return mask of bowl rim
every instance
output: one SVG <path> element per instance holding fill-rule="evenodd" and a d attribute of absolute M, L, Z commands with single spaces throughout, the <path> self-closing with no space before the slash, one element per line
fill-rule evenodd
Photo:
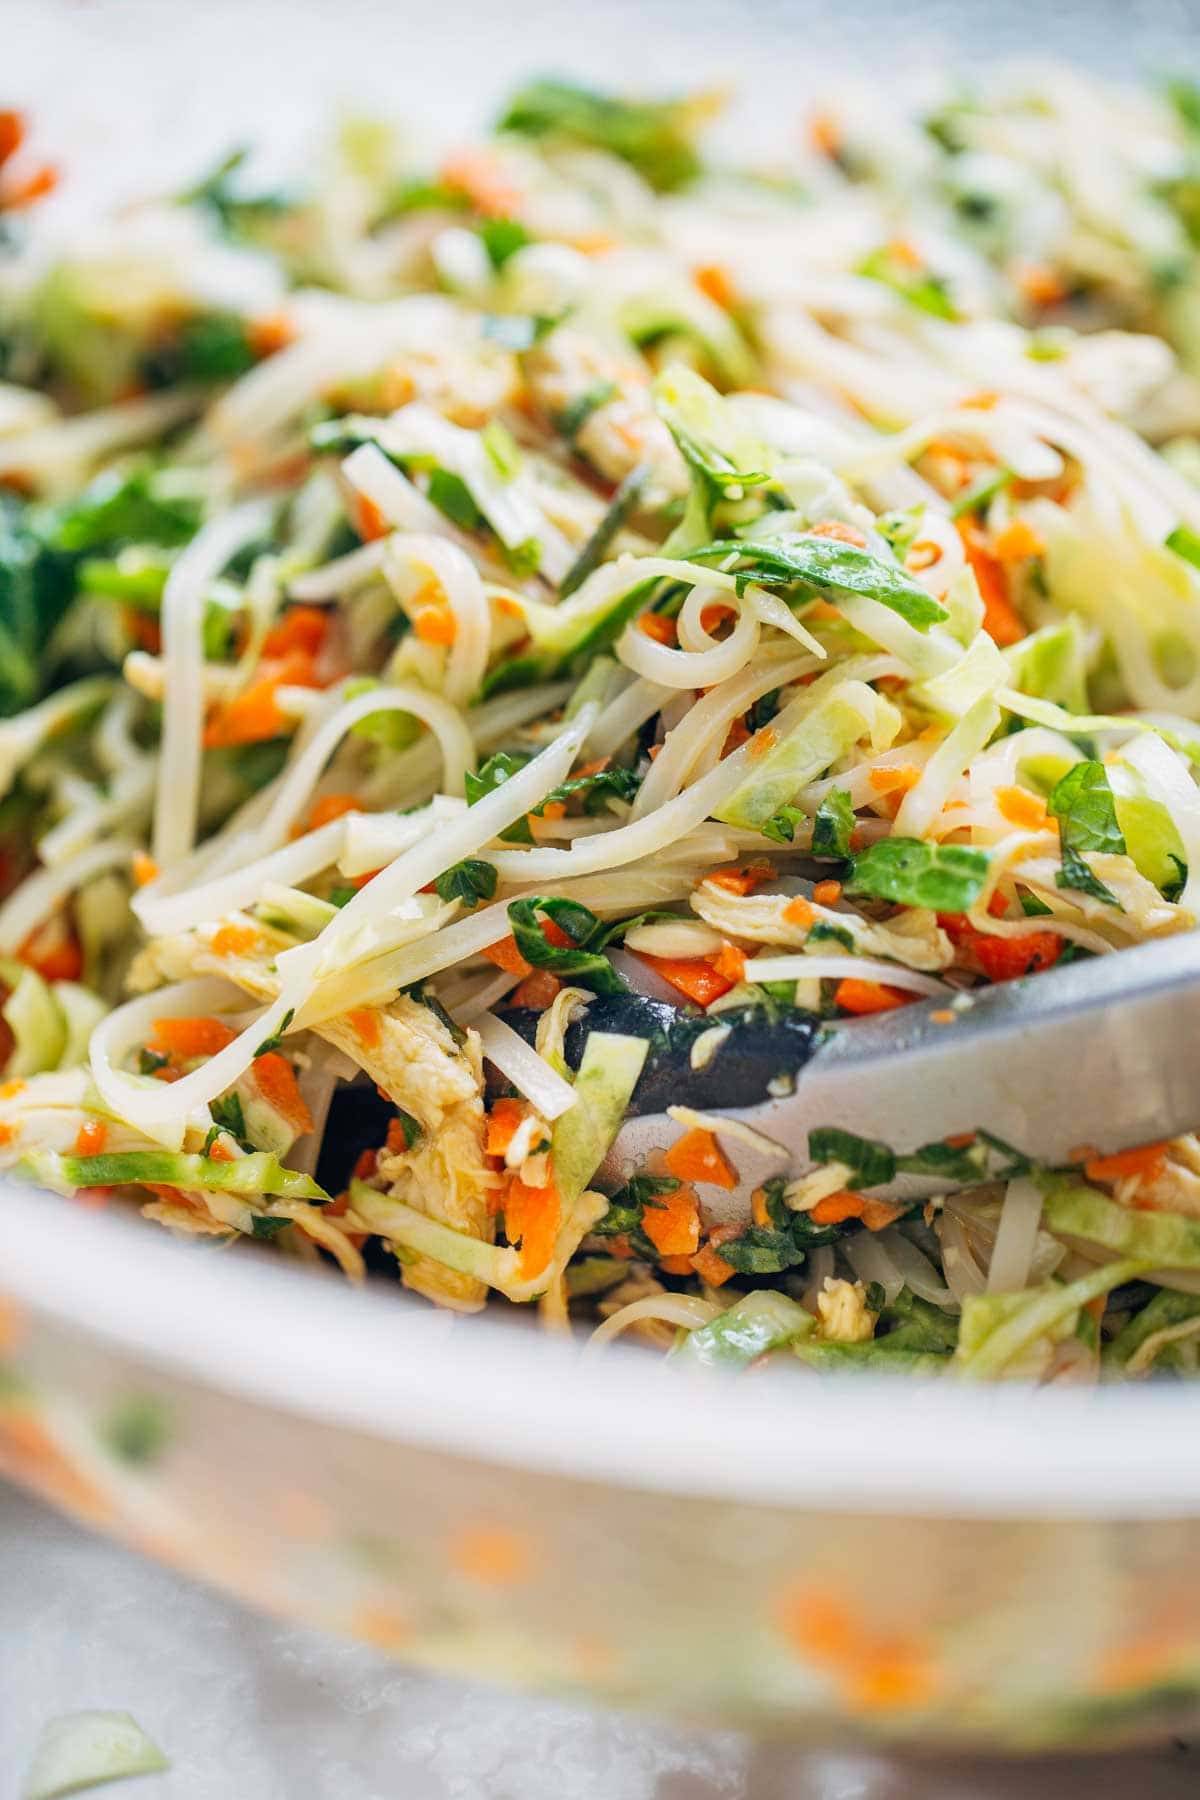
<path fill-rule="evenodd" d="M 620 1344 L 593 1361 L 573 1343 L 483 1316 L 462 1320 L 406 1295 L 353 1287 L 331 1274 L 176 1242 L 134 1218 L 87 1212 L 71 1202 L 7 1181 L 0 1196 L 0 1290 L 50 1329 L 146 1367 L 148 1380 L 174 1376 L 226 1396 L 294 1415 L 299 1423 L 332 1426 L 473 1461 L 610 1486 L 750 1505 L 947 1517 L 1124 1519 L 1200 1517 L 1200 1438 L 1187 1388 L 1044 1388 L 855 1377 L 804 1380 L 782 1369 L 734 1382 L 664 1363 Z"/>

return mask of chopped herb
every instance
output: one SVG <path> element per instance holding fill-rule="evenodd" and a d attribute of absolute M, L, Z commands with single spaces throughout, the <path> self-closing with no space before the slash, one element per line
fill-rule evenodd
<path fill-rule="evenodd" d="M 628 100 L 561 80 L 547 78 L 529 82 L 512 97 L 498 122 L 498 129 L 533 138 L 599 148 L 631 164 L 654 187 L 665 192 L 686 185 L 700 173 L 702 165 L 691 140 L 701 115 L 695 104 L 685 99 L 657 102 Z"/>
<path fill-rule="evenodd" d="M 351 901 L 359 890 L 350 884 L 338 884 L 331 888 L 327 897 L 330 904 L 340 909 Z"/>
<path fill-rule="evenodd" d="M 1012 472 L 1005 468 L 988 469 L 956 497 L 950 508 L 950 516 L 955 519 L 980 509 L 987 504 L 1012 482 Z"/>
<path fill-rule="evenodd" d="M 430 472 L 428 482 L 428 498 L 452 522 L 465 531 L 476 531 L 482 528 L 486 521 L 464 481 L 456 473 L 436 466 Z"/>
<path fill-rule="evenodd" d="M 811 853 L 815 859 L 847 860 L 850 855 L 851 839 L 855 824 L 855 815 L 849 791 L 834 787 L 822 798 L 813 821 Z"/>
<path fill-rule="evenodd" d="M 737 571 L 739 577 L 765 585 L 798 585 L 821 593 L 847 593 L 874 599 L 890 608 L 920 631 L 949 617 L 947 611 L 897 563 L 889 563 L 854 544 L 831 538 L 795 536 L 759 543 L 736 539 L 718 540 L 688 554 L 687 560 L 701 562 L 738 556 L 746 566 Z"/>
<path fill-rule="evenodd" d="M 855 857 L 844 887 L 848 895 L 866 896 L 947 913 L 967 912 L 978 898 L 988 877 L 989 857 L 982 851 L 962 846 L 929 844 L 919 840 L 896 837 L 880 840 Z"/>
<path fill-rule="evenodd" d="M 139 1394 L 120 1401 L 108 1414 L 100 1428 L 100 1438 L 119 1460 L 134 1467 L 145 1467 L 158 1459 L 165 1449 L 170 1437 L 170 1412 L 165 1402 L 152 1395 Z"/>
<path fill-rule="evenodd" d="M 796 828 L 806 816 L 802 808 L 792 805 L 784 805 L 761 826 L 762 834 L 776 842 L 791 843 L 794 839 Z"/>
<path fill-rule="evenodd" d="M 851 1185 L 855 1187 L 869 1187 L 886 1184 L 894 1178 L 896 1167 L 895 1155 L 888 1146 L 839 1128 L 829 1127 L 809 1131 L 809 1157 L 818 1164 L 841 1163 L 849 1169 Z"/>
<path fill-rule="evenodd" d="M 262 1042 L 257 1048 L 254 1053 L 255 1058 L 277 1051 L 281 1046 L 284 1037 L 294 1017 L 294 1009 L 289 1008 L 284 1013 L 276 1032 Z"/>
<path fill-rule="evenodd" d="M 607 510 L 559 584 L 559 597 L 564 599 L 576 591 L 603 560 L 615 538 L 636 509 L 649 476 L 647 464 L 637 464 L 622 480 Z"/>
<path fill-rule="evenodd" d="M 246 1140 L 246 1127 L 241 1099 L 235 1091 L 210 1103 L 210 1113 L 216 1132 L 225 1131 L 244 1144 Z M 206 1139 L 205 1154 L 209 1153 L 211 1145 Z"/>
<path fill-rule="evenodd" d="M 293 1222 L 289 1219 L 266 1215 L 254 1214 L 251 1220 L 253 1238 L 265 1241 L 271 1241 Z"/>
<path fill-rule="evenodd" d="M 493 268 L 499 271 L 516 252 L 533 241 L 528 231 L 518 220 L 503 217 L 485 219 L 476 228 Z"/>
<path fill-rule="evenodd" d="M 1165 540 L 1165 547 L 1171 550 L 1195 567 L 1200 569 L 1200 534 L 1186 525 L 1181 524 L 1173 529 Z"/>
<path fill-rule="evenodd" d="M 419 981 L 406 990 L 410 997 L 431 1012 L 443 1025 L 456 1045 L 461 1048 L 466 1042 L 466 1034 L 463 1029 L 435 996 L 426 992 L 424 982 Z"/>
<path fill-rule="evenodd" d="M 1085 760 L 1073 766 L 1055 786 L 1047 803 L 1050 814 L 1059 820 L 1062 846 L 1062 867 L 1055 879 L 1058 887 L 1078 891 L 1118 908 L 1118 899 L 1085 861 L 1084 852 L 1124 854 L 1127 846 L 1117 821 L 1114 798 L 1104 766 L 1099 761 Z"/>
<path fill-rule="evenodd" d="M 591 909 L 567 898 L 539 896 L 510 901 L 507 914 L 519 953 L 534 967 L 545 968 L 604 995 L 627 993 L 626 984 L 603 952 L 594 947 L 603 937 L 603 926 Z M 570 941 L 566 945 L 551 942 L 540 914 Z"/>
<path fill-rule="evenodd" d="M 434 883 L 437 894 L 445 901 L 459 900 L 468 908 L 474 908 L 481 900 L 493 898 L 497 885 L 497 874 L 493 864 L 474 857 L 462 860 L 439 875 Z"/>
<path fill-rule="evenodd" d="M 423 1135 L 423 1128 L 417 1119 L 405 1110 L 396 1106 L 393 1115 L 400 1125 L 405 1139 L 405 1148 L 410 1151 Z"/>
<path fill-rule="evenodd" d="M 145 1076 L 152 1076 L 169 1065 L 169 1056 L 145 1047 L 138 1052 L 138 1072 Z"/>
<path fill-rule="evenodd" d="M 945 320 L 956 320 L 959 316 L 943 278 L 927 270 L 913 267 L 893 254 L 889 248 L 883 247 L 872 252 L 859 263 L 856 271 L 859 275 L 879 282 L 913 307 Z"/>
<path fill-rule="evenodd" d="M 527 576 L 537 572 L 541 564 L 542 548 L 540 540 L 530 537 L 513 546 L 500 543 L 501 553 L 506 564 L 516 576 Z"/>
<path fill-rule="evenodd" d="M 606 379 L 592 384 L 564 409 L 555 421 L 558 431 L 569 440 L 573 442 L 587 421 L 598 410 L 617 396 L 618 390 L 615 383 Z"/>

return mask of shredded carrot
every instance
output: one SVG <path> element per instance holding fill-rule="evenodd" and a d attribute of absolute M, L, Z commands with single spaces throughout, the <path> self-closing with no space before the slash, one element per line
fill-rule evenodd
<path fill-rule="evenodd" d="M 0 1124 L 0 1146 L 6 1146 L 12 1143 L 17 1136 L 19 1127 L 14 1124 L 5 1122 Z"/>
<path fill-rule="evenodd" d="M 53 191 L 58 184 L 58 172 L 52 165 L 42 165 L 27 176 L 13 183 L 6 182 L 0 190 L 0 207 L 14 210 L 30 206 Z"/>
<path fill-rule="evenodd" d="M 234 1151 L 220 1139 L 216 1138 L 212 1143 L 207 1152 L 209 1159 L 220 1162 L 232 1162 L 235 1158 Z"/>
<path fill-rule="evenodd" d="M 956 523 L 968 562 L 976 577 L 984 607 L 983 627 L 1000 647 L 1010 646 L 1026 636 L 1026 629 L 1010 600 L 1003 565 L 989 550 L 984 534 L 976 522 L 968 517 L 962 517 Z"/>
<path fill-rule="evenodd" d="M 750 740 L 749 755 L 751 759 L 759 760 L 771 752 L 775 747 L 778 741 L 778 735 L 772 726 L 765 726 L 756 733 Z"/>
<path fill-rule="evenodd" d="M 353 1174 L 354 1178 L 358 1180 L 369 1181 L 376 1175 L 378 1166 L 378 1152 L 373 1149 L 367 1149 L 361 1152 L 354 1165 Z M 346 1210 L 344 1205 L 342 1211 Z"/>
<path fill-rule="evenodd" d="M 721 752 L 722 759 L 748 741 L 751 734 L 743 718 L 738 715 L 730 724 Z"/>
<path fill-rule="evenodd" d="M 30 934 L 18 952 L 19 959 L 31 967 L 48 982 L 63 980 L 77 981 L 83 972 L 83 955 L 81 945 L 60 914 Z"/>
<path fill-rule="evenodd" d="M 431 606 L 416 609 L 413 616 L 413 628 L 416 635 L 422 642 L 440 646 L 450 646 L 455 642 L 457 629 L 455 614 L 449 606 Z"/>
<path fill-rule="evenodd" d="M 142 851 L 135 851 L 132 860 L 132 870 L 134 881 L 138 887 L 144 886 L 155 880 L 159 873 L 158 865 L 151 856 Z"/>
<path fill-rule="evenodd" d="M 901 794 L 910 791 L 921 778 L 922 770 L 918 765 L 898 765 L 873 768 L 868 773 L 869 786 L 879 795 Z"/>
<path fill-rule="evenodd" d="M 786 905 L 783 912 L 783 919 L 788 925 L 805 930 L 811 928 L 816 916 L 812 905 L 803 896 L 797 896 Z"/>
<path fill-rule="evenodd" d="M 832 113 L 822 110 L 813 114 L 809 120 L 808 133 L 810 145 L 819 154 L 833 161 L 839 156 L 841 145 L 841 132 L 839 123 Z"/>
<path fill-rule="evenodd" d="M 721 624 L 736 617 L 735 609 L 726 603 L 718 601 L 705 605 L 701 612 L 700 623 L 703 630 L 712 635 Z"/>
<path fill-rule="evenodd" d="M 664 645 L 673 646 L 677 643 L 677 629 L 674 619 L 652 611 L 641 613 L 636 621 L 638 629 L 645 635 Z"/>
<path fill-rule="evenodd" d="M 261 359 L 269 356 L 284 348 L 294 340 L 296 333 L 294 324 L 284 312 L 276 312 L 252 320 L 248 327 L 248 339 L 250 347 L 255 356 Z"/>
<path fill-rule="evenodd" d="M 670 1255 L 658 1257 L 657 1265 L 660 1270 L 673 1275 L 689 1276 L 693 1273 L 692 1258 L 688 1255 Z"/>
<path fill-rule="evenodd" d="M 14 1078 L 4 1082 L 0 1087 L 0 1099 L 10 1099 L 19 1096 L 26 1088 L 26 1082 L 19 1078 Z"/>
<path fill-rule="evenodd" d="M 0 112 L 0 165 L 9 160 L 23 142 L 25 134 L 25 120 L 19 111 L 4 108 Z"/>
<path fill-rule="evenodd" d="M 839 1190 L 820 1200 L 810 1211 L 809 1216 L 815 1224 L 825 1226 L 844 1222 L 849 1219 L 859 1219 L 872 1231 L 884 1229 L 900 1216 L 903 1209 L 878 1199 L 849 1190 Z"/>
<path fill-rule="evenodd" d="M 136 607 L 127 606 L 122 608 L 122 619 L 129 636 L 138 647 L 156 656 L 161 650 L 161 628 L 158 618 L 150 615 Z"/>
<path fill-rule="evenodd" d="M 322 648 L 329 629 L 329 617 L 326 611 L 315 606 L 297 605 L 288 608 L 267 634 L 263 646 L 264 655 L 274 657 L 287 655 L 298 650 L 313 656 Z"/>
<path fill-rule="evenodd" d="M 367 542 L 375 541 L 388 535 L 391 528 L 387 519 L 376 503 L 360 493 L 355 501 L 359 535 Z"/>
<path fill-rule="evenodd" d="M 487 1154 L 502 1156 L 506 1153 L 514 1135 L 528 1114 L 528 1106 L 523 1102 L 514 1098 L 502 1097 L 495 1101 L 487 1117 L 485 1147 Z"/>
<path fill-rule="evenodd" d="M 942 1008 L 935 1010 L 928 1015 L 931 1022 L 940 1026 L 955 1023 L 956 1015 L 952 1009 Z"/>
<path fill-rule="evenodd" d="M 388 1121 L 384 1146 L 391 1155 L 403 1154 L 409 1147 L 409 1135 L 404 1120 L 398 1116 L 393 1116 Z"/>
<path fill-rule="evenodd" d="M 986 411 L 993 410 L 999 402 L 1000 394 L 994 390 L 980 390 L 962 399 L 960 406 L 966 409 Z"/>
<path fill-rule="evenodd" d="M 558 1231 L 561 1212 L 560 1196 L 553 1178 L 542 1187 L 528 1187 L 515 1175 L 509 1183 L 504 1205 L 506 1234 L 511 1244 L 521 1243 L 520 1267 L 523 1278 L 535 1276 L 550 1263 Z"/>
<path fill-rule="evenodd" d="M 315 830 L 353 811 L 359 810 L 362 803 L 355 795 L 348 793 L 330 793 L 317 799 L 311 808 L 308 819 L 308 830 Z"/>
<path fill-rule="evenodd" d="M 771 1229 L 772 1223 L 766 1191 L 761 1187 L 753 1190 L 751 1201 L 752 1223 L 761 1229 Z"/>
<path fill-rule="evenodd" d="M 993 535 L 992 546 L 994 554 L 1003 565 L 1040 555 L 1045 550 L 1045 543 L 1039 533 L 1023 519 L 1015 518 Z"/>
<path fill-rule="evenodd" d="M 348 1011 L 346 1016 L 364 1047 L 370 1049 L 378 1047 L 382 1036 L 382 1028 L 378 1011 L 370 1007 L 360 1007 Z"/>
<path fill-rule="evenodd" d="M 487 149 L 471 147 L 452 152 L 442 163 L 440 177 L 445 184 L 464 193 L 480 213 L 493 217 L 511 217 L 520 206 L 522 197 L 520 191 L 505 172 L 499 158 Z"/>
<path fill-rule="evenodd" d="M 1019 786 L 1004 786 L 996 789 L 994 795 L 997 808 L 1005 820 L 1021 829 L 1036 831 L 1046 824 L 1048 816 L 1046 804 L 1040 797 Z"/>
<path fill-rule="evenodd" d="M 847 978 L 840 981 L 835 991 L 835 1002 L 843 1010 L 860 1016 L 891 1010 L 910 1003 L 917 997 L 913 993 L 858 978 Z"/>
<path fill-rule="evenodd" d="M 519 983 L 509 996 L 509 1003 L 515 1006 L 540 1011 L 547 1010 L 563 987 L 561 981 L 548 970 L 536 969 Z"/>
<path fill-rule="evenodd" d="M 711 962 L 704 958 L 672 958 L 650 955 L 643 952 L 638 954 L 661 978 L 695 1004 L 704 1007 L 730 991 L 736 983 L 717 970 Z"/>
<path fill-rule="evenodd" d="M 842 892 L 842 882 L 829 878 L 815 883 L 812 892 L 812 898 L 819 906 L 833 906 L 840 900 Z"/>
<path fill-rule="evenodd" d="M 535 1547 L 532 1540 L 521 1533 L 503 1526 L 486 1524 L 467 1528 L 459 1532 L 449 1550 L 449 1560 L 457 1572 L 481 1584 L 498 1587 L 511 1586 L 524 1580 L 533 1569 L 535 1562 Z"/>
<path fill-rule="evenodd" d="M 665 1152 L 664 1165 L 668 1173 L 685 1182 L 701 1182 L 731 1190 L 737 1187 L 737 1174 L 719 1146 L 712 1131 L 697 1127 L 687 1131 Z"/>
<path fill-rule="evenodd" d="M 943 552 L 941 546 L 931 540 L 921 539 L 911 545 L 905 558 L 905 567 L 911 572 L 918 573 L 936 565 L 941 559 Z"/>
<path fill-rule="evenodd" d="M 728 271 L 719 264 L 705 264 L 693 270 L 693 279 L 697 288 L 718 306 L 728 311 L 733 309 L 737 302 L 736 290 Z"/>
<path fill-rule="evenodd" d="M 963 954 L 961 959 L 974 964 L 993 982 L 1000 982 L 1039 972 L 1053 965 L 1063 952 L 1064 941 L 1056 932 L 1034 928 L 1012 937 L 980 931 L 961 915 L 938 914 L 938 923 Z M 994 896 L 989 910 L 995 913 L 998 899 L 1000 915 L 1005 911 L 1005 904 L 1000 896 Z"/>
<path fill-rule="evenodd" d="M 713 871 L 704 879 L 738 896 L 747 895 L 764 883 L 775 879 L 776 871 L 772 863 L 761 861 L 742 866 L 724 867 Z"/>
<path fill-rule="evenodd" d="M 724 942 L 720 950 L 711 960 L 712 966 L 716 973 L 734 985 L 746 980 L 746 955 L 740 948 L 728 942 Z"/>
<path fill-rule="evenodd" d="M 483 949 L 481 953 L 486 959 L 507 972 L 522 979 L 533 973 L 532 967 L 521 954 L 517 948 L 515 938 L 510 935 Z"/>
<path fill-rule="evenodd" d="M 106 1144 L 108 1133 L 107 1125 L 101 1120 L 88 1119 L 80 1126 L 75 1139 L 75 1153 L 80 1156 L 89 1156 L 101 1154 Z"/>
<path fill-rule="evenodd" d="M 691 1270 L 710 1286 L 719 1287 L 736 1273 L 734 1266 L 721 1256 L 711 1240 L 691 1258 Z"/>
<path fill-rule="evenodd" d="M 860 529 L 844 521 L 828 517 L 807 528 L 809 534 L 844 542 L 860 548 L 866 548 L 867 538 Z"/>
<path fill-rule="evenodd" d="M 277 704 L 278 679 L 269 676 L 256 681 L 214 711 L 205 727 L 203 739 L 204 748 L 227 748 L 265 740 L 285 734 L 290 729 L 290 721 Z"/>
<path fill-rule="evenodd" d="M 1154 1181 L 1164 1172 L 1167 1144 L 1158 1142 L 1109 1155 L 1090 1158 L 1084 1165 L 1084 1173 L 1088 1180 L 1113 1183 L 1132 1177 L 1145 1181 Z"/>
<path fill-rule="evenodd" d="M 247 925 L 228 924 L 219 928 L 211 940 L 210 947 L 213 953 L 219 957 L 238 956 L 246 954 L 255 948 L 260 941 L 260 933 L 255 927 Z"/>
<path fill-rule="evenodd" d="M 698 1250 L 700 1238 L 699 1207 L 697 1197 L 691 1188 L 684 1186 L 655 1197 L 654 1204 L 643 1209 L 642 1229 L 661 1256 L 691 1256 Z"/>
<path fill-rule="evenodd" d="M 312 1132 L 314 1123 L 309 1109 L 301 1093 L 291 1064 L 279 1052 L 269 1052 L 255 1058 L 253 1065 L 254 1078 L 259 1091 L 268 1102 L 289 1124 L 297 1136 Z"/>
<path fill-rule="evenodd" d="M 950 1149 L 965 1149 L 975 1142 L 977 1134 L 973 1130 L 960 1133 L 946 1135 L 943 1141 Z"/>
<path fill-rule="evenodd" d="M 232 1042 L 236 1034 L 232 1029 L 217 1018 L 206 1016 L 166 1017 L 154 1021 L 151 1029 L 150 1048 L 183 1059 L 214 1056 Z"/>
<path fill-rule="evenodd" d="M 1066 298 L 1067 290 L 1062 280 L 1057 273 L 1046 265 L 1022 263 L 1015 272 L 1015 279 L 1024 298 L 1033 306 L 1039 309 L 1047 309 L 1059 304 Z"/>
<path fill-rule="evenodd" d="M 556 821 L 565 818 L 567 809 L 565 802 L 555 801 L 546 801 L 541 808 L 540 817 L 545 820 Z"/>

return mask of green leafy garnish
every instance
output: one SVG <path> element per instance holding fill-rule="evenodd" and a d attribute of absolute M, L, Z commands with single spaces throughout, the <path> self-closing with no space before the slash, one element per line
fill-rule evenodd
<path fill-rule="evenodd" d="M 855 813 L 848 790 L 833 787 L 822 798 L 813 822 L 811 852 L 815 859 L 845 860 L 849 858 L 851 839 L 855 824 Z"/>
<path fill-rule="evenodd" d="M 428 498 L 452 522 L 465 531 L 478 531 L 486 522 L 468 487 L 458 474 L 440 467 L 436 467 L 430 471 L 428 482 Z"/>
<path fill-rule="evenodd" d="M 458 862 L 437 877 L 434 884 L 437 893 L 444 901 L 459 900 L 468 908 L 474 908 L 482 900 L 489 900 L 494 896 L 497 885 L 497 874 L 493 865 L 481 859 L 471 857 Z"/>
<path fill-rule="evenodd" d="M 546 969 L 603 995 L 626 993 L 626 985 L 605 954 L 592 947 L 602 937 L 604 928 L 596 915 L 578 902 L 559 897 L 530 897 L 510 902 L 507 915 L 518 950 L 529 964 Z M 570 941 L 565 945 L 550 942 L 544 920 L 548 920 Z"/>
<path fill-rule="evenodd" d="M 498 123 L 498 129 L 536 139 L 578 144 L 604 150 L 631 164 L 654 187 L 664 192 L 684 186 L 698 175 L 702 165 L 691 140 L 699 118 L 696 104 L 683 100 L 656 102 L 627 100 L 569 82 L 545 77 L 528 83 L 512 97 Z"/>
<path fill-rule="evenodd" d="M 644 464 L 638 464 L 624 477 L 599 523 L 560 582 L 559 589 L 560 600 L 574 593 L 605 557 L 613 541 L 636 509 L 649 475 L 649 468 Z"/>
<path fill-rule="evenodd" d="M 558 431 L 572 443 L 592 415 L 616 396 L 618 391 L 614 382 L 606 379 L 597 382 L 588 387 L 567 406 L 555 421 Z"/>
<path fill-rule="evenodd" d="M 929 844 L 920 840 L 894 837 L 880 840 L 855 857 L 843 890 L 849 895 L 863 896 L 950 913 L 966 912 L 979 897 L 987 878 L 989 862 L 986 852 L 962 846 Z"/>
<path fill-rule="evenodd" d="M 776 842 L 791 843 L 794 839 L 796 827 L 801 823 L 805 816 L 802 808 L 789 804 L 776 811 L 761 827 L 762 834 Z"/>
<path fill-rule="evenodd" d="M 1055 879 L 1058 887 L 1082 892 L 1105 903 L 1119 907 L 1119 901 L 1105 883 L 1098 878 L 1084 859 L 1084 852 L 1126 854 L 1126 842 L 1118 824 L 1114 796 L 1103 764 L 1097 761 L 1086 760 L 1074 765 L 1054 787 L 1047 803 L 1048 811 L 1061 822 L 1062 867 Z"/>
<path fill-rule="evenodd" d="M 890 608 L 920 631 L 948 618 L 948 613 L 901 565 L 888 563 L 861 547 L 834 538 L 794 536 L 761 543 L 736 539 L 718 540 L 689 553 L 685 560 L 703 562 L 738 557 L 743 565 L 734 573 L 763 585 L 798 585 L 823 594 L 849 593 L 876 600 Z"/>
<path fill-rule="evenodd" d="M 483 220 L 476 228 L 494 269 L 500 270 L 513 254 L 533 241 L 525 227 L 516 219 L 502 217 Z"/>
<path fill-rule="evenodd" d="M 919 267 L 913 267 L 885 246 L 871 252 L 858 265 L 856 273 L 884 285 L 909 304 L 936 317 L 947 320 L 957 319 L 959 315 L 950 297 L 945 281 L 939 276 Z"/>

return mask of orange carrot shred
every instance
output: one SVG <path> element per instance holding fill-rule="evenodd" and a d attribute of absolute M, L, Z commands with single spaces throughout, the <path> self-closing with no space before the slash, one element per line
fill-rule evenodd
<path fill-rule="evenodd" d="M 382 1036 L 382 1027 L 378 1011 L 370 1007 L 360 1007 L 348 1011 L 346 1016 L 364 1047 L 370 1049 L 378 1047 Z"/>
<path fill-rule="evenodd" d="M 1084 1173 L 1089 1181 L 1115 1182 L 1131 1177 L 1152 1181 L 1162 1174 L 1165 1164 L 1167 1146 L 1162 1141 L 1105 1156 L 1091 1158 L 1084 1164 Z"/>
<path fill-rule="evenodd" d="M 522 980 L 510 995 L 510 1003 L 515 1006 L 540 1011 L 546 1011 L 561 990 L 562 982 L 548 970 L 534 969 L 531 974 Z"/>
<path fill-rule="evenodd" d="M 501 1097 L 495 1101 L 487 1118 L 485 1148 L 488 1154 L 502 1156 L 506 1153 L 517 1130 L 528 1114 L 528 1108 L 525 1103 L 510 1097 Z"/>
<path fill-rule="evenodd" d="M 132 860 L 132 871 L 135 883 L 140 887 L 147 885 L 157 878 L 159 871 L 158 866 L 152 857 L 142 851 L 135 851 Z"/>
<path fill-rule="evenodd" d="M 1022 829 L 1037 830 L 1046 824 L 1048 816 L 1046 804 L 1040 797 L 1018 786 L 1004 786 L 996 789 L 994 795 L 997 808 L 1006 821 Z"/>
<path fill-rule="evenodd" d="M 802 896 L 797 896 L 784 907 L 783 918 L 786 923 L 799 929 L 807 930 L 814 923 L 815 915 L 812 905 Z"/>
<path fill-rule="evenodd" d="M 842 883 L 834 879 L 825 879 L 814 884 L 812 895 L 814 902 L 822 906 L 833 906 L 840 900 L 842 892 Z"/>
<path fill-rule="evenodd" d="M 75 1154 L 82 1156 L 98 1155 L 103 1152 L 107 1140 L 108 1132 L 107 1125 L 101 1120 L 88 1119 L 80 1126 L 75 1141 Z"/>
<path fill-rule="evenodd" d="M 253 1069 L 255 1082 L 264 1098 L 282 1115 L 298 1136 L 311 1132 L 315 1126 L 310 1111 L 301 1093 L 291 1064 L 280 1053 L 272 1051 L 254 1058 Z"/>
<path fill-rule="evenodd" d="M 151 1028 L 150 1047 L 183 1059 L 214 1056 L 234 1040 L 235 1032 L 220 1020 L 213 1017 L 171 1017 L 156 1019 Z"/>
<path fill-rule="evenodd" d="M 481 953 L 484 958 L 512 975 L 523 978 L 533 973 L 532 967 L 520 953 L 512 934 L 483 949 Z"/>
<path fill-rule="evenodd" d="M 559 1194 L 553 1179 L 542 1187 L 528 1187 L 515 1175 L 509 1183 L 505 1201 L 505 1230 L 510 1243 L 521 1242 L 520 1267 L 522 1276 L 528 1278 L 536 1275 L 547 1266 L 552 1256 L 560 1222 L 561 1206 Z"/>
<path fill-rule="evenodd" d="M 908 1004 L 916 998 L 914 994 L 860 978 L 847 978 L 840 981 L 835 991 L 835 1003 L 845 1011 L 860 1015 L 865 1015 L 891 1010 Z"/>
<path fill-rule="evenodd" d="M 308 819 L 308 830 L 315 830 L 349 813 L 360 809 L 362 803 L 355 795 L 347 793 L 331 793 L 318 798 L 311 808 Z"/>
<path fill-rule="evenodd" d="M 737 1187 L 737 1174 L 720 1148 L 712 1131 L 697 1127 L 688 1130 L 669 1147 L 665 1154 L 664 1163 L 667 1172 L 684 1182 L 701 1182 L 731 1190 Z"/>
<path fill-rule="evenodd" d="M 253 950 L 260 941 L 260 933 L 255 927 L 247 925 L 228 924 L 220 927 L 211 940 L 210 947 L 214 954 L 221 957 L 244 955 Z"/>
<path fill-rule="evenodd" d="M 641 614 L 637 620 L 637 627 L 643 634 L 664 645 L 673 646 L 677 643 L 677 628 L 674 620 L 656 612 L 650 611 Z"/>
<path fill-rule="evenodd" d="M 711 960 L 712 966 L 716 973 L 734 985 L 746 979 L 746 955 L 740 948 L 726 941 Z"/>
<path fill-rule="evenodd" d="M 698 1198 L 690 1187 L 684 1186 L 656 1196 L 654 1204 L 643 1208 L 642 1229 L 661 1256 L 691 1256 L 699 1249 L 700 1227 Z"/>

